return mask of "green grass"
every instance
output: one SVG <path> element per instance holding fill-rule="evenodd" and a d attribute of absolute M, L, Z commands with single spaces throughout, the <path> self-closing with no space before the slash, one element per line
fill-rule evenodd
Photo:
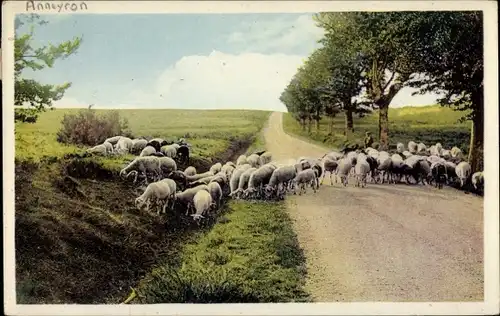
<path fill-rule="evenodd" d="M 456 146 L 468 153 L 470 134 L 470 122 L 458 123 L 458 119 L 466 113 L 435 105 L 422 107 L 407 107 L 395 109 L 389 109 L 389 127 L 390 149 L 394 149 L 398 142 L 402 142 L 406 146 L 410 140 L 417 142 L 422 142 L 429 146 L 439 141 L 446 149 Z M 310 134 L 302 129 L 300 124 L 287 112 L 283 119 L 284 130 L 290 134 L 313 141 L 324 146 L 339 149 L 346 139 L 344 135 L 344 116 L 340 113 L 334 120 L 333 135 L 329 135 L 329 118 L 325 117 L 320 121 L 319 131 L 313 126 Z M 362 118 L 354 117 L 354 132 L 348 141 L 362 144 L 366 131 L 370 131 L 374 137 L 375 142 L 378 142 L 378 110 L 372 114 Z"/>
<path fill-rule="evenodd" d="M 135 137 L 161 137 L 167 139 L 176 139 L 180 137 L 185 137 L 187 141 L 193 145 L 192 157 L 209 158 L 227 150 L 231 142 L 238 139 L 251 138 L 262 128 L 270 113 L 266 111 L 236 110 L 180 110 L 163 109 L 159 110 L 119 110 L 121 117 L 128 119 L 130 130 Z M 59 157 L 69 153 L 81 152 L 83 148 L 63 144 L 56 142 L 56 135 L 61 126 L 61 122 L 65 113 L 75 113 L 79 109 L 58 109 L 42 113 L 36 124 L 16 123 L 15 130 L 15 146 L 16 158 L 23 160 L 30 159 L 36 162 L 42 160 L 46 157 Z M 111 160 L 117 163 L 124 159 L 116 158 Z M 102 112 L 107 110 L 96 110 Z"/>
<path fill-rule="evenodd" d="M 283 202 L 264 202 L 230 201 L 227 206 L 226 220 L 218 223 L 207 233 L 198 237 L 196 242 L 185 247 L 181 254 L 182 264 L 175 266 L 168 264 L 159 265 L 141 281 L 137 289 L 138 299 L 132 302 L 137 304 L 152 303 L 249 303 L 284 302 L 308 302 L 310 297 L 303 290 L 305 275 L 305 261 Z"/>

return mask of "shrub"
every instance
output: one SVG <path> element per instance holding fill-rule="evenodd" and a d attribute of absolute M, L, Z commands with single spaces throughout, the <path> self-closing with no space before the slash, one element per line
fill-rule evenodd
<path fill-rule="evenodd" d="M 116 135 L 131 136 L 128 130 L 128 123 L 126 119 L 121 119 L 118 111 L 110 111 L 98 116 L 95 110 L 89 109 L 84 109 L 74 114 L 65 114 L 62 121 L 62 126 L 57 135 L 58 142 L 67 144 L 86 145 L 93 146 L 103 142 L 106 138 L 111 137 Z"/>

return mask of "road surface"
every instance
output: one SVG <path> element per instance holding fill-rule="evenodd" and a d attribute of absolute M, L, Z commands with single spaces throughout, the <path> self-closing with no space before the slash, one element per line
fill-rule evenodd
<path fill-rule="evenodd" d="M 366 188 L 356 188 L 351 181 L 346 189 L 335 183 L 331 186 L 328 176 L 315 195 L 310 188 L 307 194 L 300 196 L 288 195 L 287 200 L 288 208 L 301 246 L 305 253 L 308 273 L 306 288 L 316 302 L 346 302 L 389 301 L 393 302 L 452 301 L 483 301 L 483 199 L 451 188 L 439 190 L 429 186 L 415 186 L 368 183 Z M 282 113 L 276 112 L 270 115 L 269 123 L 264 132 L 267 149 L 273 153 L 273 160 L 281 160 L 303 156 L 321 157 L 329 150 L 292 137 L 284 132 L 282 126 Z"/>

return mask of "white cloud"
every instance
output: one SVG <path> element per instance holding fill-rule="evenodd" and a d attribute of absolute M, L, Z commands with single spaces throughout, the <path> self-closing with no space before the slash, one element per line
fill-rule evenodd
<path fill-rule="evenodd" d="M 239 31 L 232 32 L 227 38 L 227 42 L 242 48 L 247 52 L 273 52 L 278 51 L 283 52 L 292 51 L 298 51 L 307 53 L 311 52 L 320 45 L 316 42 L 323 37 L 324 32 L 323 29 L 316 26 L 311 15 L 302 15 L 293 20 L 285 18 L 263 21 L 256 21 L 252 23 L 241 23 Z"/>
<path fill-rule="evenodd" d="M 86 108 L 88 107 L 90 103 L 83 102 L 72 97 L 70 97 L 64 96 L 61 100 L 55 101 L 53 103 L 53 107 L 58 108 Z"/>
<path fill-rule="evenodd" d="M 437 95 L 433 93 L 427 93 L 423 95 L 418 95 L 412 96 L 411 93 L 418 91 L 418 89 L 408 88 L 410 87 L 405 87 L 398 92 L 392 101 L 390 105 L 391 108 L 397 108 L 407 106 L 421 106 L 432 105 L 437 103 Z"/>
<path fill-rule="evenodd" d="M 132 91 L 127 97 L 131 104 L 148 107 L 190 108 L 209 109 L 255 109 L 279 111 L 286 111 L 285 107 L 279 100 L 280 95 L 303 61 L 303 56 L 276 54 L 267 55 L 256 53 L 247 53 L 235 55 L 214 51 L 207 56 L 186 56 L 164 71 L 159 77 L 154 91 Z"/>

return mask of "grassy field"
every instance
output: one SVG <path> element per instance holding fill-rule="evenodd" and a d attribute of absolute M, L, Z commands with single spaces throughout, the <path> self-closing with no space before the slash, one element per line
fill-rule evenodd
<path fill-rule="evenodd" d="M 406 147 L 409 141 L 422 142 L 429 146 L 439 141 L 446 149 L 455 146 L 461 148 L 463 152 L 468 152 L 470 136 L 470 122 L 458 123 L 459 118 L 465 113 L 437 106 L 413 107 L 408 107 L 393 109 L 389 109 L 389 127 L 390 149 L 395 149 L 397 143 L 402 142 Z M 333 148 L 339 149 L 346 139 L 344 135 L 344 116 L 341 114 L 334 118 L 333 129 L 333 134 L 329 136 L 329 129 L 330 119 L 325 117 L 321 120 L 319 131 L 313 126 L 311 133 L 303 130 L 300 125 L 288 112 L 283 119 L 284 130 L 288 133 Z M 354 132 L 348 141 L 353 142 L 358 142 L 362 145 L 366 130 L 370 131 L 374 137 L 375 142 L 378 142 L 378 111 L 363 118 L 354 117 Z"/>
<path fill-rule="evenodd" d="M 120 115 L 128 120 L 130 130 L 135 137 L 158 137 L 175 140 L 182 136 L 193 145 L 192 157 L 210 158 L 223 152 L 228 148 L 231 141 L 251 138 L 258 132 L 269 115 L 267 111 L 233 110 L 170 110 L 120 110 Z M 58 157 L 65 154 L 79 152 L 83 149 L 56 142 L 56 135 L 61 126 L 60 122 L 66 113 L 75 113 L 79 109 L 57 109 L 42 114 L 36 124 L 16 123 L 15 147 L 16 157 L 21 160 L 32 159 L 36 162 L 45 157 Z M 95 110 L 99 113 L 107 110 Z"/>
<path fill-rule="evenodd" d="M 174 213 L 165 218 L 145 215 L 136 210 L 133 201 L 141 192 L 131 184 L 118 180 L 115 173 L 131 156 L 119 158 L 64 158 L 65 154 L 82 151 L 84 149 L 57 143 L 56 134 L 63 114 L 74 110 L 55 110 L 42 115 L 36 124 L 16 124 L 16 280 L 17 301 L 24 304 L 37 303 L 118 303 L 128 288 L 146 276 L 159 258 L 169 258 L 174 264 L 183 246 L 194 241 L 204 233 Z M 129 127 L 135 136 L 185 137 L 193 146 L 192 161 L 197 162 L 199 172 L 206 171 L 211 162 L 233 160 L 247 150 L 249 145 L 262 143 L 258 132 L 267 120 L 269 112 L 251 111 L 206 111 L 188 112 L 179 110 L 119 111 L 129 119 Z"/>

